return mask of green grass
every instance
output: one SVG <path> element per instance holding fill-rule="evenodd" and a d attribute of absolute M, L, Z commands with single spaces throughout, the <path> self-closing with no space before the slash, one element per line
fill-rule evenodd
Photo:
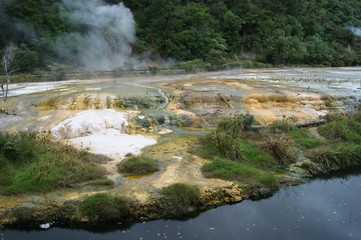
<path fill-rule="evenodd" d="M 132 156 L 128 158 L 127 158 L 117 165 L 118 167 L 118 172 L 127 175 L 143 175 L 155 172 L 159 170 L 157 165 L 155 161 L 151 159 L 147 158 L 143 156 Z"/>
<path fill-rule="evenodd" d="M 347 144 L 345 145 L 341 143 L 335 143 L 330 145 L 320 147 L 315 149 L 308 154 L 308 157 L 313 160 L 313 162 L 320 164 L 324 169 L 325 171 L 332 170 L 339 170 L 337 169 L 352 167 L 361 165 L 361 144 Z"/>
<path fill-rule="evenodd" d="M 319 133 L 323 136 L 328 139 L 335 140 L 340 140 L 354 143 L 361 144 L 361 120 L 360 113 L 350 116 L 342 116 L 338 115 L 334 116 L 327 116 L 328 123 L 318 128 Z"/>
<path fill-rule="evenodd" d="M 112 180 L 108 179 L 96 179 L 98 180 L 94 180 L 90 182 L 91 185 L 96 186 L 113 186 L 114 184 L 114 182 Z"/>
<path fill-rule="evenodd" d="M 188 185 L 183 183 L 176 183 L 164 188 L 161 190 L 161 194 L 169 201 L 176 206 L 179 207 L 183 208 L 188 206 L 197 205 L 199 201 L 199 191 L 197 187 L 195 186 Z"/>
<path fill-rule="evenodd" d="M 321 145 L 323 143 L 319 140 L 314 138 L 309 134 L 308 130 L 299 128 L 296 128 L 288 132 L 288 136 L 290 136 L 295 142 L 296 143 L 303 147 L 310 149 Z"/>
<path fill-rule="evenodd" d="M 326 138 L 325 144 L 319 146 L 309 151 L 307 155 L 314 163 L 319 164 L 324 172 L 342 169 L 361 165 L 361 113 L 357 113 L 351 116 L 347 116 L 336 114 L 328 115 L 325 117 L 328 123 L 318 128 L 319 133 Z"/>
<path fill-rule="evenodd" d="M 0 133 L 0 194 L 12 194 L 25 192 L 42 191 L 46 191 L 61 187 L 65 187 L 77 183 L 104 178 L 106 172 L 96 164 L 108 160 L 106 157 L 77 150 L 72 147 L 52 142 L 47 138 L 38 138 L 35 133 L 24 132 L 13 135 L 4 133 Z"/>
<path fill-rule="evenodd" d="M 82 214 L 88 217 L 90 221 L 107 221 L 119 219 L 126 217 L 129 213 L 129 201 L 122 197 L 117 197 L 102 193 L 99 193 L 86 198 L 81 204 L 81 210 Z"/>
<path fill-rule="evenodd" d="M 270 168 L 276 165 L 275 159 L 269 154 L 258 147 L 246 141 L 242 141 L 238 142 L 238 147 L 243 150 L 242 152 L 244 156 L 244 160 L 240 162 L 253 166 L 254 167 L 265 169 L 263 168 Z"/>
<path fill-rule="evenodd" d="M 227 180 L 233 180 L 248 184 L 253 186 L 262 187 L 273 188 L 278 186 L 278 182 L 272 173 L 269 173 L 255 168 L 248 165 L 216 157 L 212 162 L 206 164 L 202 167 L 202 171 L 205 176 L 211 178 L 219 178 Z"/>
<path fill-rule="evenodd" d="M 341 144 L 335 148 L 335 151 L 339 153 L 340 153 L 339 159 L 341 160 L 341 166 L 345 167 L 358 166 L 361 164 L 361 145 L 359 144 L 349 144 L 345 145 Z"/>
<path fill-rule="evenodd" d="M 207 134 L 200 139 L 201 146 L 197 152 L 199 154 L 207 158 L 213 158 L 217 156 L 228 159 L 234 161 L 243 163 L 248 164 L 254 167 L 265 169 L 266 168 L 270 168 L 278 164 L 276 160 L 268 153 L 250 142 L 240 139 L 234 139 L 229 137 L 225 134 L 218 134 L 218 138 L 215 140 L 214 134 Z"/>

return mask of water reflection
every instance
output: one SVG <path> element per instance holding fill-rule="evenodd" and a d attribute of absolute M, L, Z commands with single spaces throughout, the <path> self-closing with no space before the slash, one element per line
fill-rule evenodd
<path fill-rule="evenodd" d="M 107 228 L 101 229 L 92 229 L 92 232 L 83 230 L 55 228 L 45 231 L 30 231 L 6 230 L 1 233 L 1 240 L 26 239 L 50 239 L 54 240 L 61 239 L 105 239 L 109 240 L 116 239 L 236 239 L 326 239 L 361 239 L 361 209 L 359 205 L 361 197 L 361 175 L 344 178 L 340 178 L 325 180 L 321 179 L 312 181 L 311 183 L 282 189 L 271 198 L 258 201 L 245 201 L 239 204 L 224 206 L 202 213 L 197 217 L 186 221 L 164 220 L 137 224 L 127 229 L 122 228 L 118 224 L 118 229 L 107 233 Z M 104 230 L 101 234 L 98 230 Z"/>

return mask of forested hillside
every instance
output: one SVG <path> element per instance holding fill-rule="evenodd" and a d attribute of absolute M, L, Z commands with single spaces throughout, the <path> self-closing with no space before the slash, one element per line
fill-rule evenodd
<path fill-rule="evenodd" d="M 234 61 L 247 59 L 274 64 L 299 64 L 332 66 L 361 65 L 361 30 L 361 1 L 357 0 L 165 0 L 108 0 L 104 3 L 99 0 L 77 1 L 83 4 L 87 11 L 92 11 L 88 3 L 93 2 L 97 6 L 105 4 L 115 6 L 122 2 L 134 14 L 136 39 L 131 36 L 132 17 L 128 16 L 127 26 L 130 30 L 119 38 L 114 38 L 114 20 L 101 25 L 105 43 L 112 42 L 110 49 L 103 50 L 112 52 L 119 41 L 124 41 L 132 47 L 133 55 L 141 55 L 148 52 L 165 57 L 170 57 L 179 61 L 187 61 L 197 59 L 211 62 L 215 59 L 223 61 Z M 73 13 L 79 6 L 69 5 L 69 0 L 0 0 L 0 48 L 4 49 L 11 44 L 17 47 L 15 56 L 27 71 L 45 68 L 51 64 L 58 63 L 78 66 L 80 53 L 85 50 L 78 47 L 86 42 L 85 36 L 94 26 L 85 21 L 74 21 Z M 127 53 L 126 46 L 114 52 Z M 123 65 L 129 60 L 122 60 Z M 96 17 L 90 21 L 97 21 Z"/>

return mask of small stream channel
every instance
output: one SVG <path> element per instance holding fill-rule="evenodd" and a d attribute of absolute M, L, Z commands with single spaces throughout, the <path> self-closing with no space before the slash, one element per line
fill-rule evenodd
<path fill-rule="evenodd" d="M 104 239 L 108 240 L 123 239 L 246 239 L 326 239 L 330 240 L 351 239 L 361 239 L 361 209 L 360 205 L 361 193 L 361 177 L 360 170 L 357 174 L 345 175 L 330 179 L 316 179 L 307 184 L 283 188 L 271 198 L 255 201 L 248 200 L 234 205 L 227 205 L 202 213 L 194 218 L 183 220 L 160 220 L 151 222 L 141 223 L 126 227 L 120 224 L 113 226 L 90 227 L 86 229 L 77 229 L 54 227 L 48 230 L 31 230 L 21 229 L 0 231 L 0 240 L 16 240 L 21 239 L 36 240 L 49 239 L 56 240 L 64 239 L 91 240 L 95 239 L 99 240 Z"/>

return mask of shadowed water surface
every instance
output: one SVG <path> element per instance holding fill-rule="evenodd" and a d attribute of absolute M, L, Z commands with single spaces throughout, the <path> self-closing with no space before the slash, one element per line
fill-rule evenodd
<path fill-rule="evenodd" d="M 128 228 L 122 228 L 122 225 L 100 227 L 86 230 L 68 229 L 55 227 L 45 231 L 6 230 L 1 233 L 0 240 L 12 240 L 19 239 L 38 240 L 47 239 L 56 240 L 60 239 L 95 240 L 105 239 L 109 240 L 122 239 L 244 239 L 331 239 L 361 239 L 361 209 L 360 205 L 361 195 L 361 175 L 354 175 L 346 178 L 337 178 L 325 180 L 315 180 L 308 184 L 284 188 L 270 198 L 257 201 L 245 201 L 239 204 L 224 206 L 203 213 L 195 218 L 184 221 L 164 220 L 136 224 Z"/>

